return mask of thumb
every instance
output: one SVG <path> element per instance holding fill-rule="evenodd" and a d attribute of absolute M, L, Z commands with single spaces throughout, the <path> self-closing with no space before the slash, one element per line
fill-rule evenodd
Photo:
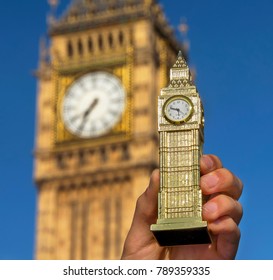
<path fill-rule="evenodd" d="M 144 230 L 149 229 L 150 231 L 150 225 L 156 221 L 157 215 L 158 194 L 159 186 L 159 170 L 154 170 L 151 176 L 149 184 L 147 188 L 143 194 L 138 198 L 137 202 L 134 216 L 132 224 L 132 228 L 136 226 L 139 232 L 140 228 Z"/>
<path fill-rule="evenodd" d="M 156 222 L 157 216 L 157 199 L 159 187 L 159 170 L 154 170 L 151 176 L 149 184 L 147 188 L 143 194 L 138 198 L 134 215 L 131 227 L 128 234 L 125 242 L 124 247 L 123 255 L 133 254 L 146 246 L 152 242 L 156 242 L 150 229 L 150 225 Z"/>

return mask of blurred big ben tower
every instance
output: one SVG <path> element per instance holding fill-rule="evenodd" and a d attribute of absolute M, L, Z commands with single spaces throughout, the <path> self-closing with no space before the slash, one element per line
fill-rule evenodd
<path fill-rule="evenodd" d="M 179 46 L 158 2 L 154 0 L 73 0 L 63 15 L 57 19 L 51 18 L 49 25 L 49 46 L 42 44 L 39 65 L 37 72 L 38 83 L 37 92 L 37 119 L 34 174 L 37 190 L 36 259 L 118 259 L 121 254 L 123 243 L 131 223 L 137 198 L 147 186 L 151 172 L 158 164 L 157 101 L 158 92 L 168 83 L 169 69 L 175 60 Z M 51 1 L 53 7 L 58 1 Z"/>

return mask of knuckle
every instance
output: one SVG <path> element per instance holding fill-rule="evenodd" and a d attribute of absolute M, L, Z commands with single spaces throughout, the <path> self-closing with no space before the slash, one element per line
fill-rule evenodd
<path fill-rule="evenodd" d="M 225 230 L 226 228 L 226 233 L 233 233 L 240 234 L 239 228 L 238 227 L 236 223 L 232 218 L 228 218 L 227 220 L 226 218 Z"/>
<path fill-rule="evenodd" d="M 233 231 L 237 227 L 233 220 L 228 216 L 224 216 L 220 221 L 222 223 L 222 227 L 229 231 Z"/>
<path fill-rule="evenodd" d="M 234 180 L 234 176 L 232 172 L 225 168 L 223 168 L 218 171 L 219 173 L 218 175 L 222 181 L 223 182 L 227 183 L 228 184 L 232 184 Z"/>
<path fill-rule="evenodd" d="M 222 226 L 225 232 L 228 233 L 235 233 L 236 235 L 240 235 L 240 231 L 237 224 L 236 223 L 231 217 L 226 216 L 223 220 L 223 222 Z"/>
<path fill-rule="evenodd" d="M 230 171 L 228 169 L 224 168 L 223 168 L 216 171 L 219 179 L 219 188 L 220 188 L 222 192 L 226 192 L 230 194 L 229 195 L 237 200 L 239 199 L 242 193 L 243 187 L 242 181 Z"/>
<path fill-rule="evenodd" d="M 227 216 L 231 217 L 236 224 L 236 225 L 239 224 L 242 218 L 243 213 L 243 209 L 241 204 L 236 200 L 228 196 L 224 195 L 219 195 L 219 200 L 218 202 L 220 206 L 219 216 Z"/>

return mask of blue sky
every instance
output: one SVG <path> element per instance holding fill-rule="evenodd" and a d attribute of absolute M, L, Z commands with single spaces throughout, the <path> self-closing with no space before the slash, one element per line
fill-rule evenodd
<path fill-rule="evenodd" d="M 273 2 L 269 0 L 217 0 L 205 1 L 201 0 L 189 1 L 162 0 L 167 17 L 173 26 L 177 26 L 184 17 L 189 25 L 188 39 L 190 43 L 190 63 L 197 71 L 196 82 L 205 107 L 206 126 L 205 131 L 205 152 L 216 154 L 221 157 L 225 167 L 229 168 L 243 180 L 245 187 L 241 201 L 244 208 L 244 215 L 241 225 L 242 236 L 237 259 L 273 259 L 273 227 L 271 223 L 273 190 L 271 176 L 273 172 L 273 56 Z M 0 144 L 1 149 L 0 168 L 0 259 L 32 259 L 34 250 L 35 211 L 36 193 L 32 178 L 36 103 L 36 81 L 32 74 L 37 66 L 38 58 L 38 46 L 40 37 L 46 33 L 46 16 L 49 10 L 46 0 L 36 0 L 18 1 L 6 1 L 1 6 L 0 26 L 1 30 L 0 59 L 1 63 L 0 74 L 0 93 L 1 99 L 0 122 L 1 131 Z M 62 5 L 66 6 L 70 1 L 62 0 Z"/>

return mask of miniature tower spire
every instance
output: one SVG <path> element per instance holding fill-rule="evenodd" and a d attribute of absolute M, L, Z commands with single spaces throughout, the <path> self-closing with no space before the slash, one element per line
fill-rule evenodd
<path fill-rule="evenodd" d="M 183 56 L 182 51 L 180 50 L 176 61 L 173 66 L 170 70 L 170 80 L 171 78 L 170 87 L 172 87 L 177 88 L 183 86 L 187 86 L 192 85 L 191 73 L 190 72 L 189 68 L 185 59 Z"/>

